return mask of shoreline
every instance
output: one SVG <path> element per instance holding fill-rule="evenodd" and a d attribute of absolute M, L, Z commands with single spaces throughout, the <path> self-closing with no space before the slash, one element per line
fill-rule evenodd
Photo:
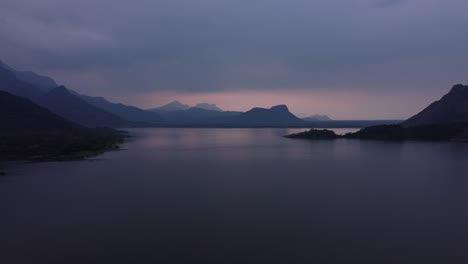
<path fill-rule="evenodd" d="M 468 143 L 468 139 L 466 131 L 467 124 L 463 123 L 456 123 L 452 124 L 441 124 L 411 127 L 407 127 L 400 125 L 386 125 L 367 127 L 353 133 L 347 133 L 343 135 L 337 135 L 334 131 L 326 129 L 312 129 L 302 132 L 283 136 L 286 138 L 295 139 L 320 140 L 351 139 L 367 140 L 386 141 L 400 142 L 407 141 L 434 142 L 451 142 Z"/>
<path fill-rule="evenodd" d="M 22 136 L 18 137 L 12 136 L 0 136 L 0 143 L 3 153 L 0 157 L 0 163 L 6 162 L 25 161 L 35 162 L 64 161 L 76 161 L 83 160 L 101 155 L 107 152 L 122 150 L 120 146 L 131 138 L 129 131 L 119 130 L 110 130 L 103 133 L 93 133 L 82 135 L 36 135 Z"/>

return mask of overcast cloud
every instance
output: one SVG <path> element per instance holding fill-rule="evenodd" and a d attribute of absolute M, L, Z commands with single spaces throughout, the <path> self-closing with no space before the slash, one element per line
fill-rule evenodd
<path fill-rule="evenodd" d="M 51 75 L 63 83 L 85 93 L 108 95 L 113 93 L 126 94 L 165 91 L 188 93 L 202 93 L 245 90 L 266 91 L 290 91 L 319 90 L 400 93 L 407 91 L 439 94 L 455 83 L 468 81 L 468 1 L 464 0 L 239 0 L 232 1 L 212 0 L 140 0 L 134 1 L 112 0 L 1 0 L 0 5 L 0 58 L 17 68 L 30 69 Z"/>

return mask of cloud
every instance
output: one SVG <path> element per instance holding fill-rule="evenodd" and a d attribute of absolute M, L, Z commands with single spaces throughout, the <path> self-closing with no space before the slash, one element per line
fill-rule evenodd
<path fill-rule="evenodd" d="M 0 26 L 6 26 L 8 24 L 7 20 L 3 19 L 5 18 L 0 17 Z"/>
<path fill-rule="evenodd" d="M 404 1 L 402 0 L 373 0 L 373 2 L 371 4 L 372 6 L 377 7 L 387 7 L 397 5 L 402 3 Z"/>
<path fill-rule="evenodd" d="M 466 82 L 466 71 L 468 36 L 463 34 L 468 18 L 463 10 L 468 10 L 468 2 L 453 0 L 442 1 L 430 0 L 416 0 L 405 2 L 405 9 L 375 9 L 360 1 L 328 0 L 307 1 L 253 0 L 220 1 L 210 0 L 191 1 L 187 0 L 141 0 L 137 1 L 107 0 L 96 1 L 92 0 L 2 0 L 0 4 L 0 17 L 9 22 L 0 26 L 0 45 L 5 61 L 19 68 L 27 68 L 51 75 L 75 89 L 92 94 L 137 93 L 168 91 L 196 93 L 245 90 L 268 91 L 326 90 L 345 91 L 362 90 L 377 91 L 415 89 L 443 89 L 453 82 Z M 373 6 L 386 6 L 400 4 L 400 0 L 373 1 Z"/>

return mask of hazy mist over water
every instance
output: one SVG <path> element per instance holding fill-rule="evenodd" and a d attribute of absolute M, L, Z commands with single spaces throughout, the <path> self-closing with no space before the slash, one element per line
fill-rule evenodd
<path fill-rule="evenodd" d="M 295 140 L 280 137 L 299 129 L 165 129 L 132 129 L 134 138 L 123 146 L 124 151 L 106 153 L 93 161 L 14 164 L 2 164 L 7 175 L 0 178 L 0 263 L 315 263 L 468 263 L 468 144 L 411 142 L 401 143 L 351 140 L 317 141 Z"/>

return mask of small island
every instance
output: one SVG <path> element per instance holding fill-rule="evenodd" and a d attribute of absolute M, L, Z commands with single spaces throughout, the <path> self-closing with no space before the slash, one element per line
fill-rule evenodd
<path fill-rule="evenodd" d="M 299 133 L 287 135 L 284 137 L 293 139 L 298 138 L 306 139 L 321 140 L 331 140 L 336 139 L 340 137 L 340 135 L 337 135 L 334 131 L 325 129 L 309 129 L 311 130 Z"/>
<path fill-rule="evenodd" d="M 462 123 L 457 124 L 431 125 L 412 127 L 405 127 L 401 125 L 386 125 L 374 126 L 362 129 L 354 133 L 348 133 L 344 135 L 337 135 L 332 131 L 324 129 L 323 130 L 315 129 L 295 134 L 284 136 L 288 138 L 294 138 L 314 140 L 331 140 L 341 138 L 351 139 L 372 140 L 401 141 L 406 141 L 410 140 L 417 141 L 451 141 L 468 142 L 468 124 Z"/>

